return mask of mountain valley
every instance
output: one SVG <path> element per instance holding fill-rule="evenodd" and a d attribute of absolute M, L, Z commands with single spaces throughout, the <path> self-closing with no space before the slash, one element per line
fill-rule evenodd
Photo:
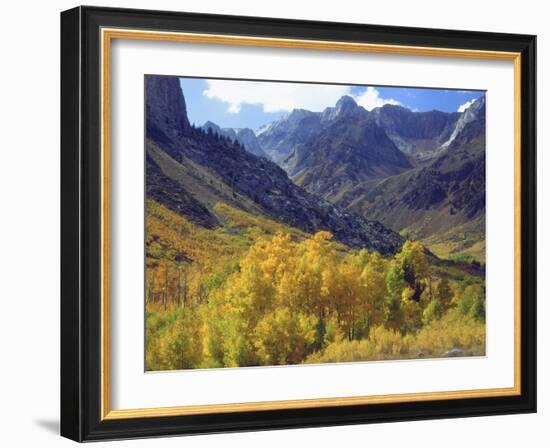
<path fill-rule="evenodd" d="M 477 246 L 474 257 L 481 261 L 484 257 L 484 249 L 485 183 L 485 96 L 481 97 L 463 112 L 447 113 L 435 110 L 427 112 L 413 112 L 403 106 L 387 105 L 368 111 L 356 104 L 353 98 L 346 96 L 340 99 L 335 106 L 318 113 L 298 109 L 258 131 L 258 140 L 264 152 L 283 168 L 294 182 L 308 191 L 368 219 L 375 219 L 403 235 L 427 241 L 441 249 L 445 241 L 457 240 L 455 233 L 468 234 L 469 238 L 439 253 L 459 255 L 464 251 L 472 255 L 471 246 Z"/>
<path fill-rule="evenodd" d="M 220 84 L 148 74 L 145 78 L 145 285 L 145 370 L 153 371 L 429 358 L 485 356 L 485 96 L 467 102 L 463 112 L 415 112 L 393 102 L 370 108 L 350 89 L 339 86 L 329 102 L 325 97 L 315 111 L 297 107 L 288 113 L 257 115 L 260 108 L 250 91 L 267 101 L 295 99 L 293 95 L 279 95 L 276 84 Z M 312 99 L 312 93 L 302 84 L 289 90 L 294 94 Z M 231 109 L 218 100 L 227 93 Z M 251 123 L 261 124 L 264 116 L 271 122 L 257 129 Z"/>

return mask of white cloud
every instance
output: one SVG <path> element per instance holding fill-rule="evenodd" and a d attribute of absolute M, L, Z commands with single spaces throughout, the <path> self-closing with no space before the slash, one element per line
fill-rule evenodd
<path fill-rule="evenodd" d="M 458 107 L 457 112 L 463 113 L 461 112 L 463 112 L 471 106 L 475 101 L 475 99 L 471 99 L 473 100 L 467 101 L 467 102 L 463 104 Z"/>
<path fill-rule="evenodd" d="M 263 107 L 264 112 L 289 112 L 297 108 L 302 108 L 314 111 L 320 111 L 329 106 L 333 106 L 340 97 L 350 92 L 348 86 L 283 83 L 250 82 L 222 80 L 207 80 L 208 88 L 202 93 L 209 98 L 215 99 L 228 103 L 228 113 L 239 113 L 243 104 L 257 104 Z"/>
<path fill-rule="evenodd" d="M 332 107 L 344 95 L 352 95 L 350 86 L 265 82 L 218 80 L 207 80 L 207 89 L 203 91 L 204 95 L 211 99 L 216 99 L 228 104 L 228 113 L 239 113 L 243 104 L 252 104 L 261 105 L 264 112 L 287 112 L 301 108 L 317 112 L 323 111 L 327 107 Z M 391 98 L 382 98 L 376 88 L 369 86 L 362 92 L 353 96 L 357 104 L 370 111 L 385 104 L 402 105 L 399 101 Z"/>
<path fill-rule="evenodd" d="M 397 105 L 402 105 L 399 101 L 389 98 L 382 98 L 379 91 L 375 88 L 370 86 L 361 93 L 353 97 L 359 105 L 370 111 L 375 108 L 380 107 L 386 104 Z"/>

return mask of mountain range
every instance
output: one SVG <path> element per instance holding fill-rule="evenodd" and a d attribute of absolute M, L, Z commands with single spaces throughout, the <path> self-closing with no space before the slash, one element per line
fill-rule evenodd
<path fill-rule="evenodd" d="M 455 252 L 476 248 L 475 253 L 469 253 L 482 259 L 484 252 L 485 218 L 485 96 L 482 96 L 463 112 L 448 113 L 436 110 L 425 112 L 414 112 L 402 106 L 388 104 L 369 111 L 357 105 L 353 98 L 344 95 L 334 106 L 317 113 L 298 109 L 258 131 L 258 140 L 264 152 L 285 169 L 293 181 L 307 190 L 368 219 L 375 219 L 406 236 L 423 239 L 430 238 L 430 243 L 444 244 Z"/>
<path fill-rule="evenodd" d="M 262 149 L 253 130 L 249 128 L 240 128 L 236 129 L 230 128 L 222 128 L 209 120 L 200 127 L 208 133 L 209 132 L 217 135 L 224 136 L 243 145 L 246 150 L 252 154 L 269 159 L 269 157 Z"/>
<path fill-rule="evenodd" d="M 330 230 L 337 240 L 353 247 L 365 247 L 385 253 L 393 253 L 403 243 L 403 236 L 423 239 L 436 246 L 444 245 L 456 252 L 467 251 L 475 247 L 480 259 L 484 252 L 485 212 L 485 96 L 481 97 L 463 112 L 448 113 L 439 111 L 415 112 L 399 105 L 386 105 L 369 111 L 358 105 L 351 96 L 342 96 L 335 105 L 320 112 L 297 109 L 258 130 L 223 128 L 210 121 L 199 128 L 189 125 L 184 95 L 175 77 L 147 76 L 147 194 L 198 224 L 207 227 L 223 225 L 215 215 L 214 204 L 221 201 L 253 213 L 264 215 L 307 232 Z"/>
<path fill-rule="evenodd" d="M 224 224 L 216 215 L 215 206 L 219 201 L 255 214 L 262 215 L 309 233 L 324 230 L 330 231 L 336 240 L 352 247 L 366 247 L 384 254 L 394 253 L 402 246 L 403 238 L 377 221 L 368 220 L 307 191 L 293 182 L 282 168 L 272 161 L 252 154 L 243 148 L 242 144 L 220 134 L 191 126 L 187 117 L 185 99 L 177 78 L 150 75 L 146 79 L 146 170 L 146 195 L 198 224 L 208 227 Z"/>
<path fill-rule="evenodd" d="M 369 187 L 358 185 L 346 195 L 343 201 L 352 210 L 379 219 L 394 228 L 412 233 L 415 237 L 424 238 L 437 234 L 443 234 L 458 226 L 461 233 L 469 233 L 472 240 L 484 240 L 485 226 L 485 101 L 483 96 L 460 116 L 447 139 L 442 143 L 435 155 L 428 163 L 414 168 L 401 174 L 387 178 L 375 185 Z"/>

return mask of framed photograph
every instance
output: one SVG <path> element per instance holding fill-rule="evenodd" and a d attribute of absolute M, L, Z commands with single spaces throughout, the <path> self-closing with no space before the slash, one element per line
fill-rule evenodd
<path fill-rule="evenodd" d="M 80 7 L 61 13 L 62 326 L 61 434 L 78 441 L 536 412 L 536 363 L 535 36 L 88 7 Z"/>

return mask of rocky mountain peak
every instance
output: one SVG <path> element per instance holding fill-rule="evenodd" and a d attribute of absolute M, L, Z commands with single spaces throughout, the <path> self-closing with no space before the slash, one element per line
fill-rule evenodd
<path fill-rule="evenodd" d="M 335 107 L 340 110 L 345 107 L 356 107 L 357 105 L 356 101 L 350 96 L 348 95 L 344 95 L 337 101 Z"/>
<path fill-rule="evenodd" d="M 187 115 L 187 110 L 185 100 L 177 77 L 167 76 L 146 76 L 145 81 L 145 86 L 147 122 L 147 129 L 148 133 L 155 134 L 160 138 L 165 137 L 172 138 L 188 134 L 191 128 Z"/>
<path fill-rule="evenodd" d="M 241 129 L 237 129 L 236 131 L 238 138 L 255 138 L 255 135 L 253 131 L 249 128 L 239 128 Z"/>
<path fill-rule="evenodd" d="M 335 112 L 337 116 L 348 115 L 346 114 L 354 113 L 359 107 L 355 101 L 351 96 L 345 95 L 340 98 L 337 102 L 335 106 Z"/>
<path fill-rule="evenodd" d="M 485 113 L 485 95 L 483 95 L 471 104 L 463 113 L 464 115 L 468 115 L 471 119 L 474 119 L 479 118 L 480 115 Z"/>
<path fill-rule="evenodd" d="M 298 125 L 303 120 L 316 114 L 314 112 L 304 109 L 292 109 L 291 113 L 281 118 L 278 122 L 285 122 L 289 123 L 293 125 Z"/>
<path fill-rule="evenodd" d="M 461 132 L 468 124 L 473 122 L 477 120 L 484 119 L 485 117 L 486 106 L 485 95 L 484 95 L 479 98 L 466 109 L 460 116 L 457 121 L 453 131 L 449 137 L 441 146 L 442 149 L 449 147 Z"/>
<path fill-rule="evenodd" d="M 223 128 L 211 121 L 207 121 L 200 127 L 206 131 L 210 131 L 215 134 L 228 138 L 232 141 L 237 141 L 243 145 L 248 152 L 259 157 L 269 158 L 265 152 L 262 149 L 253 130 L 246 128 Z"/>
<path fill-rule="evenodd" d="M 394 104 L 385 104 L 372 110 L 375 114 L 379 114 L 383 113 L 396 116 L 403 115 L 409 115 L 414 113 L 409 109 L 400 105 Z"/>
<path fill-rule="evenodd" d="M 369 117 L 384 129 L 389 138 L 393 141 L 400 150 L 420 161 L 429 159 L 436 155 L 441 148 L 441 143 L 447 140 L 450 136 L 460 115 L 459 113 L 450 113 L 434 110 L 423 112 L 414 112 L 407 108 L 399 105 L 386 104 L 371 111 Z"/>
<path fill-rule="evenodd" d="M 220 126 L 215 123 L 211 121 L 207 121 L 200 127 L 207 131 L 210 129 L 214 132 L 221 134 L 222 132 L 222 130 Z"/>
<path fill-rule="evenodd" d="M 352 97 L 348 95 L 344 95 L 337 101 L 334 107 L 328 107 L 322 112 L 321 117 L 323 121 L 331 121 L 339 118 L 346 117 L 350 117 L 357 114 L 360 111 L 366 112 L 364 109 L 359 107 L 356 102 Z"/>
<path fill-rule="evenodd" d="M 247 151 L 259 157 L 269 158 L 267 154 L 263 150 L 257 139 L 256 135 L 252 129 L 248 128 L 241 128 L 235 130 L 238 141 L 242 143 Z"/>

